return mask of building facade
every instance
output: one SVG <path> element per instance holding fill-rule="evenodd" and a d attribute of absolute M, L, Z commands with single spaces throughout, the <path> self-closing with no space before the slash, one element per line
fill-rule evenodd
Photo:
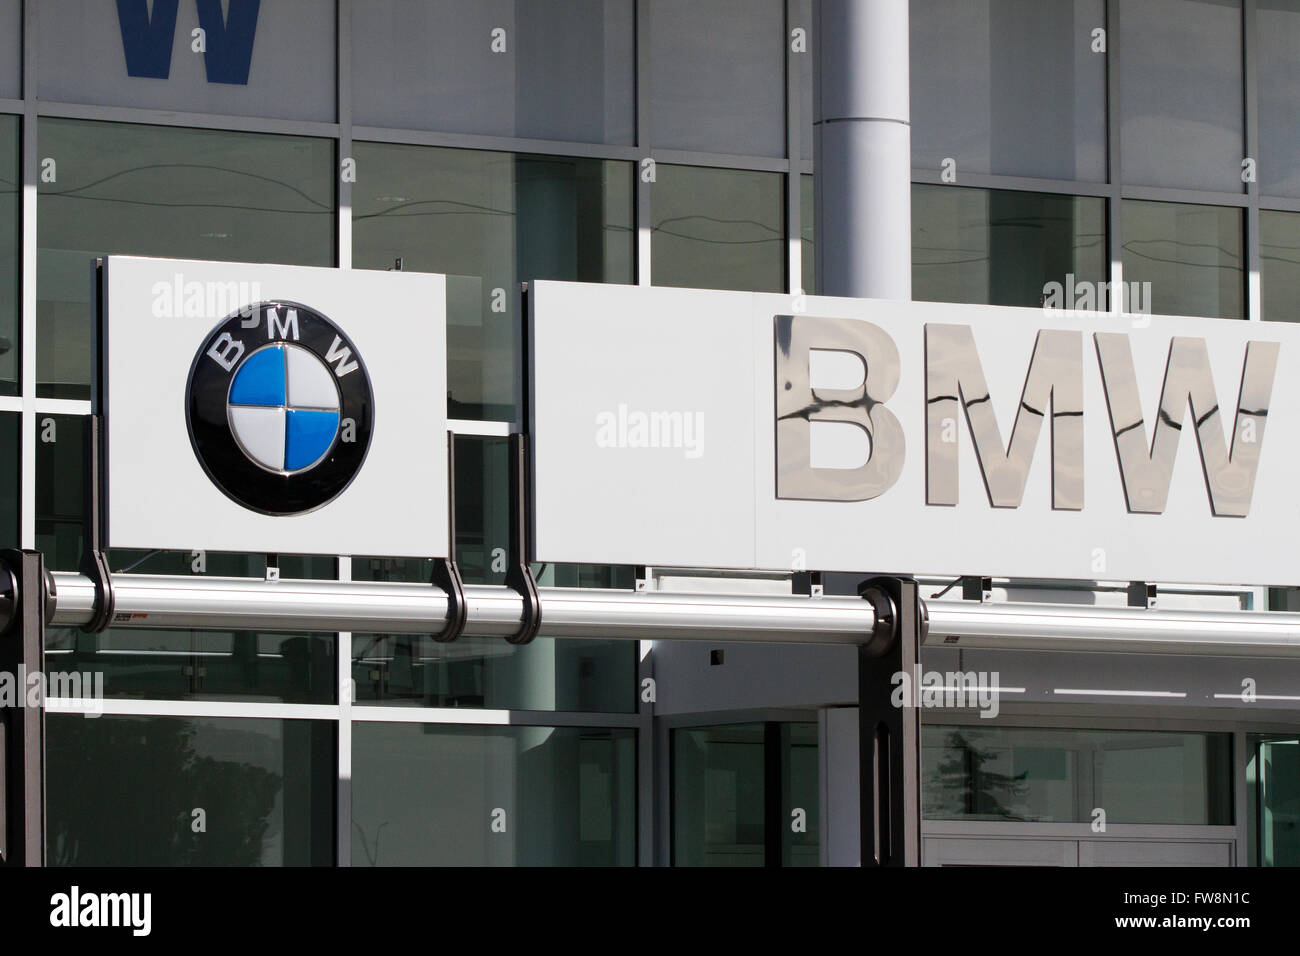
<path fill-rule="evenodd" d="M 111 253 L 448 274 L 448 409 L 456 456 L 457 559 L 468 583 L 503 584 L 509 528 L 507 439 L 524 421 L 519 283 L 533 278 L 776 292 L 816 292 L 813 120 L 814 0 L 228 0 L 0 1 L 0 546 L 40 549 L 51 569 L 75 571 L 81 560 L 92 365 L 90 262 Z M 543 638 L 524 646 L 478 637 L 447 644 L 408 635 L 49 629 L 47 667 L 103 673 L 105 714 L 93 719 L 52 708 L 46 719 L 46 851 L 49 864 L 482 865 L 814 865 L 858 862 L 856 676 L 854 648 Z M 911 0 L 912 297 L 931 301 L 1146 312 L 1260 322 L 1300 318 L 1300 0 Z M 997 717 L 963 706 L 923 714 L 923 860 L 928 863 L 1297 865 L 1300 861 L 1300 666 L 1294 660 L 926 649 L 926 670 L 999 674 Z M 788 593 L 791 575 L 705 575 L 625 566 L 537 566 L 542 585 Z M 283 577 L 428 581 L 432 563 L 381 556 L 278 556 Z M 1278 611 L 1300 606 L 1293 592 L 1244 582 L 1180 589 L 1155 582 L 1161 609 Z M 112 552 L 112 571 L 263 577 L 265 554 Z M 1127 582 L 992 580 L 988 600 L 1125 605 Z M 827 592 L 854 593 L 856 578 L 827 576 Z M 927 600 L 952 582 L 922 581 Z"/>

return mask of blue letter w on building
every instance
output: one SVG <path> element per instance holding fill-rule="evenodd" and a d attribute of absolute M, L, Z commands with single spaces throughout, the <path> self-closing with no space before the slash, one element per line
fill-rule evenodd
<path fill-rule="evenodd" d="M 229 0 L 229 16 L 223 16 L 221 0 L 196 0 L 199 23 L 205 35 L 205 69 L 208 82 L 247 85 L 260 0 Z M 151 16 L 147 0 L 116 0 L 128 76 L 165 79 L 169 77 L 179 0 L 154 0 Z"/>

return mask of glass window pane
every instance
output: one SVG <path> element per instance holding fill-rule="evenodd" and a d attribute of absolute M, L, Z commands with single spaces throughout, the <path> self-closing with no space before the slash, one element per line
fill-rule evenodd
<path fill-rule="evenodd" d="M 20 491 L 21 417 L 18 413 L 0 412 L 0 548 L 16 548 L 20 546 Z"/>
<path fill-rule="evenodd" d="M 458 726 L 362 722 L 353 724 L 352 831 L 352 866 L 534 866 L 553 865 L 630 866 L 636 863 L 635 732 L 627 729 Z"/>
<path fill-rule="evenodd" d="M 38 126 L 39 156 L 54 162 L 53 181 L 40 181 L 38 211 L 37 394 L 48 397 L 88 398 L 91 357 L 90 324 L 91 262 L 105 253 L 328 266 L 335 262 L 335 198 L 333 142 L 321 139 L 41 118 Z"/>
<path fill-rule="evenodd" d="M 259 719 L 52 715 L 46 717 L 47 858 L 55 866 L 170 866 L 333 865 L 334 859 L 336 767 L 335 723 L 324 721 Z M 203 828 L 196 830 L 197 811 L 202 811 Z"/>
<path fill-rule="evenodd" d="M 651 186 L 652 252 L 652 280 L 654 285 L 751 291 L 784 291 L 784 224 L 782 175 L 773 173 L 659 164 L 656 183 Z"/>
<path fill-rule="evenodd" d="M 1123 201 L 1123 280 L 1130 290 L 1137 289 L 1155 314 L 1203 316 L 1237 319 L 1244 317 L 1243 241 L 1242 210 L 1238 208 L 1129 200 Z"/>
<path fill-rule="evenodd" d="M 760 723 L 677 729 L 672 732 L 673 842 L 673 863 L 677 866 L 764 866 L 766 861 L 766 726 Z"/>
<path fill-rule="evenodd" d="M 910 7 L 911 61 L 910 75 L 913 167 L 938 170 L 947 158 L 955 159 L 958 176 L 963 172 L 1093 181 L 1106 178 L 1106 55 L 1092 52 L 1092 30 L 1106 25 L 1103 0 L 912 0 Z"/>
<path fill-rule="evenodd" d="M 631 145 L 635 138 L 634 72 L 636 67 L 633 0 L 548 0 L 544 3 L 518 3 L 513 0 L 442 0 L 413 4 L 399 0 L 371 0 L 352 6 L 353 122 L 370 126 L 427 129 L 449 132 Z"/>
<path fill-rule="evenodd" d="M 388 269 L 401 257 L 404 269 L 448 273 L 448 366 L 449 414 L 451 418 L 513 421 L 515 414 L 515 344 L 518 340 L 518 282 L 527 279 L 628 282 L 633 278 L 632 165 L 621 162 L 358 142 L 355 146 L 359 177 L 353 191 L 353 257 L 357 268 Z"/>
<path fill-rule="evenodd" d="M 1257 859 L 1260 866 L 1300 866 L 1300 739 L 1290 738 L 1257 741 L 1255 755 L 1257 804 L 1256 809 Z"/>
<path fill-rule="evenodd" d="M 912 185 L 912 231 L 913 299 L 1033 307 L 1043 305 L 1050 283 L 1088 285 L 1095 290 L 1106 278 L 1105 203 L 1099 198 L 919 184 Z M 1105 303 L 1078 306 L 1105 309 Z"/>
<path fill-rule="evenodd" d="M 819 867 L 819 806 L 820 802 L 819 737 L 818 725 L 812 721 L 780 724 L 782 811 L 782 866 Z"/>
<path fill-rule="evenodd" d="M 19 117 L 5 115 L 0 117 L 0 395 L 18 395 L 20 390 L 21 356 L 21 332 L 19 287 L 20 257 Z"/>
<path fill-rule="evenodd" d="M 1131 0 L 1117 6 L 1120 20 L 1121 136 L 1123 182 L 1132 184 L 1241 192 L 1241 161 L 1243 157 L 1243 100 L 1241 0 Z"/>
<path fill-rule="evenodd" d="M 655 147 L 774 157 L 785 155 L 785 18 L 782 0 L 656 0 L 649 7 L 651 141 Z"/>
<path fill-rule="evenodd" d="M 935 726 L 922 728 L 923 814 L 931 820 L 990 820 L 1068 823 L 1091 822 L 1093 808 L 1104 808 L 1110 823 L 1225 825 L 1232 824 L 1230 734 L 954 726 Z"/>
<path fill-rule="evenodd" d="M 87 438 L 86 426 L 88 419 L 82 416 L 36 415 L 36 424 L 36 514 L 35 518 L 36 548 L 43 552 L 46 566 L 53 570 L 77 570 L 82 556 L 86 480 L 84 464 Z"/>
<path fill-rule="evenodd" d="M 1257 54 L 1256 58 L 1259 124 L 1259 160 L 1258 175 L 1261 191 L 1268 195 L 1300 196 L 1300 126 L 1296 122 L 1296 104 L 1300 102 L 1300 9 L 1298 0 L 1257 0 L 1256 24 Z"/>
<path fill-rule="evenodd" d="M 1300 213 L 1260 210 L 1261 301 L 1262 319 L 1278 321 L 1300 321 Z"/>

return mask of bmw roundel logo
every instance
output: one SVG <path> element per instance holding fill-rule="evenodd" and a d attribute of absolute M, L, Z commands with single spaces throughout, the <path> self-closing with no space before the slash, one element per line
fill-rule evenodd
<path fill-rule="evenodd" d="M 316 509 L 339 495 L 357 474 L 367 454 L 373 426 L 373 396 L 366 368 L 354 345 L 329 318 L 301 304 L 284 300 L 250 306 L 224 319 L 206 338 L 193 361 L 187 391 L 187 418 L 193 450 L 210 478 L 226 495 L 246 508 L 269 515 L 295 515 Z"/>

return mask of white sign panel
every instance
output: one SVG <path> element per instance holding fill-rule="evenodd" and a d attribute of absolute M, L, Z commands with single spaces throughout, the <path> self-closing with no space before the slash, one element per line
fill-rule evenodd
<path fill-rule="evenodd" d="M 105 422 L 107 545 L 124 548 L 443 557 L 448 554 L 445 277 L 439 275 L 121 257 L 108 257 L 103 268 L 100 391 Z"/>
<path fill-rule="evenodd" d="M 1300 577 L 1300 455 L 1300 329 L 1285 325 L 1207 319 L 546 282 L 532 284 L 530 297 L 535 559 L 543 561 L 781 570 L 807 570 L 1221 584 L 1294 584 Z"/>

